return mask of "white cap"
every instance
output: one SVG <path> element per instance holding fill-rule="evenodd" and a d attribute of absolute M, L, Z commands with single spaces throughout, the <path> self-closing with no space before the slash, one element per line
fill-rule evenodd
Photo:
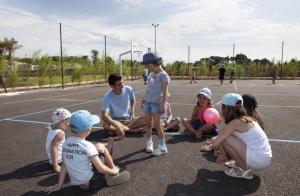
<path fill-rule="evenodd" d="M 60 108 L 56 109 L 55 111 L 53 111 L 51 119 L 52 119 L 52 124 L 56 124 L 71 117 L 71 113 L 67 110 L 62 108 Z"/>
<path fill-rule="evenodd" d="M 205 87 L 206 88 L 202 88 L 198 93 L 198 96 L 200 94 L 204 95 L 207 99 L 211 100 L 211 90 L 209 88 Z"/>

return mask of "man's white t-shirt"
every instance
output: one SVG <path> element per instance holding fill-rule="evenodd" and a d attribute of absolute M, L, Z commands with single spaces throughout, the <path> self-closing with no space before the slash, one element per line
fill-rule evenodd
<path fill-rule="evenodd" d="M 87 183 L 91 178 L 93 176 L 92 165 L 90 157 L 96 155 L 98 155 L 98 152 L 94 144 L 82 138 L 73 136 L 67 139 L 64 143 L 62 149 L 62 154 L 63 162 L 69 175 L 70 179 L 72 185 L 79 185 Z"/>

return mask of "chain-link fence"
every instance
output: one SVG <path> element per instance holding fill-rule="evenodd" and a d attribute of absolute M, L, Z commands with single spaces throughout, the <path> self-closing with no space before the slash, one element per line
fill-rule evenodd
<path fill-rule="evenodd" d="M 109 73 L 119 72 L 127 79 L 137 79 L 142 77 L 143 67 L 140 63 L 142 54 L 147 52 L 153 46 L 149 46 L 149 42 L 141 41 L 141 37 L 131 41 L 123 39 L 119 34 L 94 32 L 88 28 L 89 21 L 77 21 L 80 25 L 66 21 L 62 23 L 44 19 L 28 14 L 0 8 L 0 73 L 2 81 L 7 87 L 30 86 L 56 86 L 73 85 L 85 83 L 94 83 L 105 82 Z M 165 45 L 161 37 L 157 44 L 157 52 L 163 57 L 165 70 L 173 77 L 182 78 L 189 78 L 193 75 L 199 78 L 213 78 L 218 76 L 218 69 L 223 65 L 226 69 L 227 78 L 234 72 L 236 78 L 267 78 L 275 75 L 281 78 L 296 78 L 300 76 L 300 61 L 295 57 L 299 56 L 300 46 L 300 41 L 257 42 L 253 41 L 241 43 L 214 43 L 203 45 L 196 44 L 176 45 L 176 41 L 171 45 Z M 268 51 L 271 47 L 276 50 Z M 266 55 L 257 58 L 260 54 Z"/>

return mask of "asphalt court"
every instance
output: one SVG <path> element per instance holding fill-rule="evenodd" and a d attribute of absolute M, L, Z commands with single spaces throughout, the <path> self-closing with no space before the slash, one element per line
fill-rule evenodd
<path fill-rule="evenodd" d="M 220 105 L 217 104 L 223 94 L 228 92 L 247 93 L 255 95 L 259 104 L 258 110 L 262 116 L 266 126 L 266 132 L 270 140 L 273 152 L 273 158 L 272 163 L 268 169 L 255 172 L 255 177 L 252 181 L 228 178 L 223 171 L 223 167 L 215 163 L 215 158 L 209 153 L 199 152 L 204 140 L 200 141 L 183 135 L 179 133 L 166 136 L 169 153 L 161 157 L 153 157 L 143 151 L 145 140 L 144 135 L 128 135 L 125 140 L 115 142 L 116 150 L 112 157 L 118 165 L 131 172 L 131 179 L 129 183 L 115 187 L 108 187 L 104 186 L 91 192 L 84 192 L 72 186 L 67 183 L 61 191 L 52 195 L 194 195 L 243 195 L 247 194 L 254 195 L 299 195 L 300 159 L 300 127 L 299 123 L 300 117 L 300 80 L 278 80 L 276 85 L 272 85 L 270 80 L 237 80 L 234 84 L 230 84 L 226 80 L 221 87 L 217 80 L 201 80 L 195 84 L 191 84 L 186 80 L 175 80 L 170 83 L 169 90 L 171 94 L 169 101 L 172 107 L 174 116 L 190 117 L 192 109 L 196 101 L 196 93 L 203 87 L 209 87 L 212 91 L 212 99 L 216 108 L 220 111 Z M 47 132 L 45 127 L 50 120 L 51 113 L 55 108 L 64 107 L 73 112 L 80 109 L 85 109 L 95 114 L 100 114 L 103 95 L 111 88 L 107 84 L 74 88 L 45 90 L 7 95 L 0 95 L 0 137 L 1 141 L 0 184 L 0 195 L 41 195 L 44 188 L 55 183 L 58 175 L 51 171 L 51 167 L 47 164 L 44 144 Z M 124 83 L 133 87 L 137 100 L 137 114 L 140 114 L 140 102 L 145 90 L 145 86 L 142 81 L 128 81 Z M 93 142 L 106 142 L 107 138 L 99 124 L 87 139 Z M 72 135 L 68 130 L 66 136 Z M 155 145 L 158 142 L 154 136 Z"/>

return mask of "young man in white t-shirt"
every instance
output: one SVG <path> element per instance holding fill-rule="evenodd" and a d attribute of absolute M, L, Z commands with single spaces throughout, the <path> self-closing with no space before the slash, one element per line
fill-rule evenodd
<path fill-rule="evenodd" d="M 105 179 L 108 186 L 112 186 L 124 183 L 128 181 L 130 177 L 130 173 L 126 171 L 119 173 L 119 168 L 115 166 L 111 157 L 108 151 L 103 144 L 98 143 L 95 145 L 84 139 L 90 134 L 92 126 L 100 122 L 100 118 L 96 115 L 91 115 L 87 110 L 79 110 L 71 115 L 70 121 L 70 125 L 73 135 L 66 140 L 63 145 L 63 154 L 62 152 L 63 162 L 59 179 L 58 184 L 47 188 L 45 191 L 49 193 L 57 191 L 62 188 L 67 172 L 68 174 L 72 185 L 78 186 L 83 189 L 92 189 L 96 188 L 97 182 L 101 180 L 101 175 L 100 174 L 105 175 Z"/>
<path fill-rule="evenodd" d="M 61 169 L 60 165 L 62 161 L 62 147 L 63 143 L 65 140 L 65 132 L 68 128 L 68 119 L 70 118 L 71 114 L 68 110 L 61 108 L 59 108 L 54 111 L 51 116 L 52 122 L 47 128 L 48 128 L 48 132 L 45 145 L 46 151 L 49 161 L 49 163 L 54 166 L 53 167 L 54 171 L 59 173 Z"/>
<path fill-rule="evenodd" d="M 122 76 L 118 74 L 110 74 L 108 78 L 108 83 L 112 89 L 104 95 L 102 107 L 102 118 L 104 122 L 103 125 L 104 129 L 107 130 L 109 135 L 113 135 L 117 134 L 123 139 L 125 136 L 125 132 L 140 132 L 145 125 L 143 117 L 136 118 L 135 113 L 136 101 L 134 93 L 130 86 L 124 86 Z"/>

